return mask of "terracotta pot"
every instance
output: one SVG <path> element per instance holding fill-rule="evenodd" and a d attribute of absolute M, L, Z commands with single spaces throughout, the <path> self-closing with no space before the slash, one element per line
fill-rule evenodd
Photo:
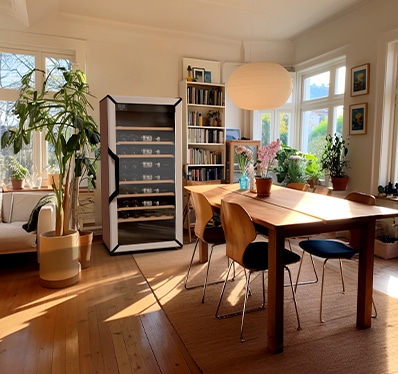
<path fill-rule="evenodd" d="M 257 196 L 260 197 L 266 197 L 270 196 L 271 192 L 271 189 L 273 181 L 272 178 L 256 178 L 256 182 Z"/>
<path fill-rule="evenodd" d="M 331 177 L 333 188 L 334 191 L 345 191 L 349 180 L 349 177 L 347 176 L 343 176 L 345 177 Z"/>
<path fill-rule="evenodd" d="M 83 231 L 79 233 L 79 261 L 83 269 L 88 267 L 90 264 L 91 256 L 91 252 L 93 236 L 93 232 L 85 231 Z"/>
<path fill-rule="evenodd" d="M 24 187 L 25 180 L 23 178 L 22 180 L 11 178 L 12 188 L 15 190 L 19 189 L 23 189 Z"/>

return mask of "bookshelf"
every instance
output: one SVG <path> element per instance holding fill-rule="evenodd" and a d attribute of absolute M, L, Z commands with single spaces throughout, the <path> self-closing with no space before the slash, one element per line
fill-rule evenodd
<path fill-rule="evenodd" d="M 225 176 L 225 163 L 226 159 L 225 146 L 225 85 L 216 83 L 192 82 L 184 80 L 180 82 L 179 89 L 180 95 L 183 100 L 182 112 L 183 132 L 183 139 L 185 142 L 183 149 L 184 170 L 187 180 L 198 181 L 217 181 L 224 180 Z"/>

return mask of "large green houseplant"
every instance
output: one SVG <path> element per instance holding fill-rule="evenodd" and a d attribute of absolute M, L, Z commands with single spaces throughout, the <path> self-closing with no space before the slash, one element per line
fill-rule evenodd
<path fill-rule="evenodd" d="M 334 190 L 345 190 L 346 186 L 348 182 L 348 176 L 346 175 L 346 171 L 349 167 L 349 160 L 346 158 L 348 153 L 348 149 L 346 141 L 342 137 L 337 134 L 331 135 L 329 133 L 326 137 L 326 141 L 321 159 L 322 169 L 329 172 L 333 185 Z M 337 183 L 344 181 L 345 185 L 337 187 Z"/>
<path fill-rule="evenodd" d="M 99 146 L 100 136 L 96 122 L 89 112 L 93 108 L 89 101 L 91 95 L 84 72 L 77 70 L 69 71 L 63 68 L 54 68 L 49 74 L 34 68 L 22 77 L 20 92 L 13 111 L 18 120 L 17 126 L 8 128 L 3 134 L 1 140 L 2 147 L 13 146 L 14 153 L 18 153 L 22 148 L 23 144 L 29 144 L 33 133 L 38 131 L 45 133 L 45 138 L 53 150 L 59 172 L 59 179 L 61 183 L 52 185 L 56 196 L 56 225 L 55 236 L 64 236 L 70 231 L 70 195 L 71 185 L 76 185 L 76 178 L 80 178 L 83 173 L 95 180 L 95 161 L 91 157 L 93 149 Z M 32 84 L 35 74 L 41 74 L 43 78 L 43 84 L 37 88 Z M 54 82 L 58 81 L 58 85 L 54 89 Z M 58 78 L 62 76 L 62 83 Z"/>

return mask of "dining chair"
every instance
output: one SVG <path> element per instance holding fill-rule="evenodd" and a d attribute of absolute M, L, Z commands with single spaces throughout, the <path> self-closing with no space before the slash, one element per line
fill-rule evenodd
<path fill-rule="evenodd" d="M 294 189 L 302 191 L 308 192 L 310 188 L 310 185 L 306 183 L 302 183 L 292 182 L 293 183 L 289 183 L 285 186 L 288 188 Z"/>
<path fill-rule="evenodd" d="M 191 196 L 196 218 L 194 230 L 196 237 L 197 237 L 192 256 L 185 279 L 184 286 L 186 290 L 203 287 L 202 303 L 204 303 L 207 285 L 222 283 L 224 280 L 220 280 L 208 283 L 209 270 L 214 247 L 218 245 L 225 244 L 225 239 L 223 227 L 215 222 L 213 209 L 207 198 L 203 194 L 195 192 L 191 192 Z M 189 278 L 197 247 L 200 241 L 211 245 L 211 247 L 207 264 L 205 278 L 203 286 L 201 285 L 189 286 Z M 228 263 L 229 265 L 229 258 Z"/>
<path fill-rule="evenodd" d="M 222 200 L 221 205 L 221 221 L 224 228 L 226 243 L 226 254 L 232 260 L 227 273 L 221 293 L 216 313 L 216 318 L 221 319 L 226 318 L 242 314 L 241 325 L 240 340 L 244 342 L 243 332 L 245 313 L 265 308 L 265 294 L 264 273 L 268 268 L 268 242 L 264 241 L 255 241 L 257 234 L 255 227 L 251 218 L 247 211 L 241 206 L 235 203 Z M 232 265 L 235 262 L 242 266 L 244 270 L 246 278 L 246 282 L 244 303 L 242 311 L 221 315 L 219 313 L 220 308 L 225 291 L 227 282 Z M 262 271 L 262 303 L 259 307 L 248 310 L 246 310 L 248 298 L 250 294 L 250 282 L 252 273 Z M 284 266 L 288 273 L 290 281 L 290 287 L 292 291 L 298 325 L 297 330 L 301 329 L 299 314 L 290 270 L 287 266 L 300 261 L 300 256 L 291 251 L 284 249 L 283 258 Z"/>
<path fill-rule="evenodd" d="M 323 186 L 315 186 L 313 191 L 314 193 L 323 195 L 330 196 L 332 191 L 330 188 Z"/>
<path fill-rule="evenodd" d="M 297 286 L 299 283 L 299 279 L 301 268 L 301 264 L 304 257 L 304 252 L 308 253 L 312 256 L 320 257 L 324 259 L 323 266 L 321 287 L 320 310 L 320 320 L 323 324 L 323 299 L 324 279 L 326 263 L 330 259 L 338 259 L 339 261 L 342 284 L 343 294 L 345 293 L 345 288 L 343 272 L 343 266 L 342 259 L 352 260 L 359 252 L 359 244 L 360 238 L 358 232 L 354 230 L 350 230 L 350 239 L 348 244 L 342 241 L 334 239 L 312 239 L 300 241 L 299 245 L 304 251 L 301 259 L 296 281 L 295 289 L 297 292 Z M 347 195 L 345 199 L 367 205 L 375 205 L 375 196 L 359 192 L 353 192 Z M 375 313 L 371 316 L 374 318 L 377 316 L 377 312 L 375 304 L 372 298 L 372 302 Z"/>

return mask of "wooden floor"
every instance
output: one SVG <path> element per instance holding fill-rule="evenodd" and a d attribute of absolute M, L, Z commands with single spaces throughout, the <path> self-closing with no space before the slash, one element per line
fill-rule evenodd
<path fill-rule="evenodd" d="M 0 372 L 9 374 L 30 373 L 44 374 L 49 373 L 152 373 L 201 373 L 162 310 L 159 306 L 152 292 L 136 265 L 132 255 L 110 256 L 100 242 L 96 242 L 93 248 L 93 258 L 89 268 L 83 269 L 80 282 L 76 285 L 60 290 L 45 289 L 39 285 L 38 268 L 34 254 L 4 255 L 0 257 Z"/>
<path fill-rule="evenodd" d="M 93 246 L 93 259 L 90 267 L 82 271 L 81 280 L 77 285 L 61 290 L 45 289 L 38 284 L 38 267 L 34 254 L 12 255 L 0 255 L 0 372 L 13 374 L 26 373 L 44 374 L 49 373 L 201 373 L 157 302 L 152 292 L 136 265 L 132 255 L 110 256 L 99 241 Z M 387 261 L 375 258 L 375 288 L 387 293 L 392 289 L 397 289 L 397 284 L 391 288 L 391 280 L 398 281 L 398 259 Z"/>

